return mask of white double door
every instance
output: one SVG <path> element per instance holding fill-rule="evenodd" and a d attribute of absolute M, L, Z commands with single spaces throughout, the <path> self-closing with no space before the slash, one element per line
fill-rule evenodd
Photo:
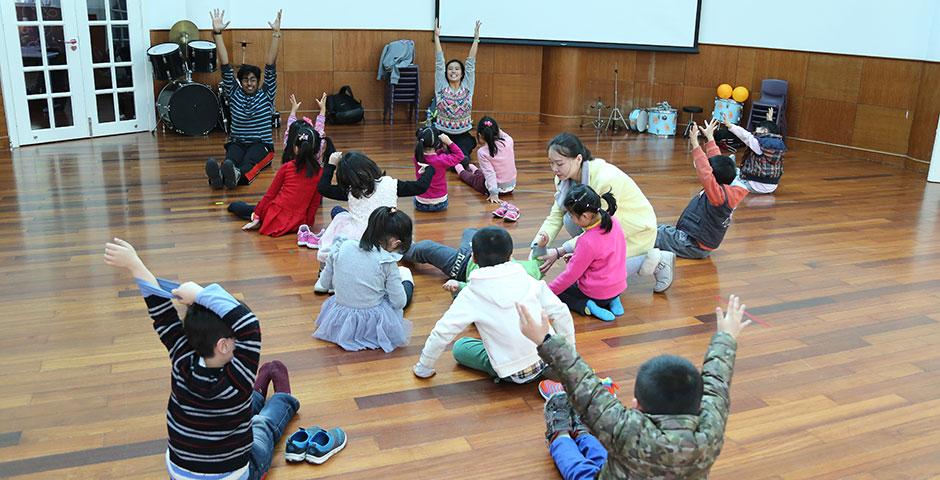
<path fill-rule="evenodd" d="M 148 76 L 146 49 L 149 42 L 142 22 L 141 0 L 2 0 L 0 7 L 3 45 L 3 94 L 7 115 L 11 144 L 15 146 L 150 130 L 154 123 L 152 82 Z"/>

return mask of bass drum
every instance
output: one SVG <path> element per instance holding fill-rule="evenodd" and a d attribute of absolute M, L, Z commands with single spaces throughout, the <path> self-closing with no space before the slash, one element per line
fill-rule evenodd
<path fill-rule="evenodd" d="M 209 87 L 195 82 L 175 82 L 167 85 L 161 90 L 156 103 L 157 112 L 159 117 L 169 128 L 183 135 L 196 136 L 205 135 L 215 128 L 218 122 L 220 111 L 219 100 Z"/>
<path fill-rule="evenodd" d="M 647 128 L 648 118 L 648 111 L 645 109 L 634 109 L 629 116 L 629 124 L 631 129 L 635 131 L 641 132 L 645 132 Z"/>

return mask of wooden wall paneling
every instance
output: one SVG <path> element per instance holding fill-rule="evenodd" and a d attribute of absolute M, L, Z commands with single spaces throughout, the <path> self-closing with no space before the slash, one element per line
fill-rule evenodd
<path fill-rule="evenodd" d="M 284 60 L 278 67 L 280 72 L 303 72 L 307 71 L 322 72 L 330 72 L 334 71 L 333 54 L 333 32 L 326 30 L 285 30 L 282 39 L 281 48 L 284 53 Z"/>
<path fill-rule="evenodd" d="M 666 84 L 673 85 L 682 84 L 685 78 L 686 64 L 686 60 L 689 54 L 679 53 L 655 52 L 653 56 L 654 71 L 653 80 L 653 84 Z"/>
<path fill-rule="evenodd" d="M 376 30 L 335 30 L 333 34 L 333 62 L 334 70 L 338 72 L 359 72 L 370 71 L 376 73 L 381 52 L 389 37 L 388 32 Z"/>
<path fill-rule="evenodd" d="M 542 117 L 545 122 L 552 124 L 571 123 L 570 119 L 566 120 L 557 117 L 571 115 L 577 110 L 576 97 L 572 92 L 576 92 L 580 82 L 576 74 L 579 63 L 580 49 L 567 47 L 543 47 L 542 64 L 540 112 L 547 115 Z"/>
<path fill-rule="evenodd" d="M 290 95 L 294 94 L 302 103 L 300 110 L 303 115 L 313 118 L 319 113 L 319 107 L 317 101 L 325 91 L 328 95 L 339 89 L 334 83 L 334 73 L 327 71 L 287 71 L 278 73 L 278 93 L 276 99 L 276 108 L 283 112 L 290 112 Z M 358 96 L 359 92 L 354 89 L 354 93 Z"/>
<path fill-rule="evenodd" d="M 496 91 L 503 87 L 496 83 L 494 79 L 495 75 L 491 73 L 476 73 L 473 101 L 473 110 L 475 114 L 478 111 L 512 111 L 505 108 L 495 102 Z"/>
<path fill-rule="evenodd" d="M 270 29 L 240 29 L 238 30 L 232 30 L 229 37 L 225 39 L 230 61 L 233 65 L 240 65 L 244 63 L 255 65 L 263 69 L 266 59 L 267 53 L 271 43 L 272 35 Z M 283 36 L 277 58 L 277 65 L 283 65 L 285 52 L 283 46 Z M 247 42 L 245 48 L 242 47 L 242 42 Z M 285 36 L 291 32 L 285 31 Z"/>
<path fill-rule="evenodd" d="M 653 85 L 647 82 L 638 82 L 640 81 L 634 83 L 633 88 L 633 100 L 635 108 L 646 108 L 653 105 Z"/>
<path fill-rule="evenodd" d="M 851 145 L 859 147 L 899 154 L 906 154 L 913 119 L 908 110 L 903 109 L 859 104 L 857 108 Z"/>
<path fill-rule="evenodd" d="M 758 50 L 753 48 L 739 47 L 737 49 L 738 53 L 737 57 L 736 68 L 734 76 L 734 85 L 742 85 L 747 87 L 752 93 L 752 97 L 758 93 L 760 87 L 759 82 L 754 76 L 756 59 Z"/>
<path fill-rule="evenodd" d="M 802 124 L 801 120 L 802 114 L 802 109 L 805 102 L 803 98 L 799 97 L 789 97 L 787 103 L 786 109 L 787 123 L 787 135 L 804 138 L 813 138 L 810 133 L 804 133 L 802 129 Z M 749 113 L 749 110 L 745 110 L 745 115 Z"/>
<path fill-rule="evenodd" d="M 492 110 L 520 113 L 530 112 L 535 113 L 539 112 L 541 92 L 541 81 L 535 81 L 531 75 L 521 74 L 493 74 Z"/>
<path fill-rule="evenodd" d="M 706 119 L 710 119 L 714 106 L 714 100 L 716 96 L 716 88 L 711 87 L 691 86 L 685 86 L 683 89 L 683 104 L 676 107 L 680 112 L 679 124 L 682 125 L 687 122 L 688 114 L 681 112 L 682 107 L 686 105 L 693 106 L 700 106 L 703 110 L 703 114 L 696 114 L 696 122 L 701 125 Z"/>
<path fill-rule="evenodd" d="M 673 108 L 675 108 L 681 112 L 684 100 L 684 87 L 680 84 L 654 84 L 652 87 L 652 100 L 651 105 L 656 104 L 663 101 L 667 101 Z"/>
<path fill-rule="evenodd" d="M 528 75 L 534 80 L 540 81 L 542 66 L 542 46 L 529 46 L 501 45 L 500 48 L 496 48 L 492 50 L 493 62 L 493 73 L 500 74 L 523 74 Z"/>
<path fill-rule="evenodd" d="M 806 76 L 806 89 L 803 96 L 810 98 L 818 98 L 853 103 L 857 102 L 861 80 L 862 68 L 862 59 L 858 57 L 824 54 L 811 54 L 808 60 Z"/>
<path fill-rule="evenodd" d="M 913 109 L 917 99 L 921 84 L 924 62 L 873 58 L 863 58 L 861 79 L 858 98 L 860 104 L 876 105 L 890 108 Z"/>
<path fill-rule="evenodd" d="M 850 145 L 852 140 L 852 132 L 855 124 L 856 104 L 816 98 L 803 98 L 804 102 L 801 106 L 799 119 L 801 135 L 806 138 L 844 145 Z"/>
<path fill-rule="evenodd" d="M 636 62 L 635 69 L 634 78 L 637 83 L 647 83 L 652 84 L 654 81 L 654 63 L 655 53 L 646 51 L 637 51 L 635 57 Z"/>
<path fill-rule="evenodd" d="M 940 63 L 924 63 L 920 86 L 916 103 L 914 107 L 914 115 L 909 142 L 908 155 L 920 160 L 930 161 L 937 127 L 938 117 L 940 113 L 940 82 Z"/>
<path fill-rule="evenodd" d="M 686 55 L 685 74 L 683 84 L 686 86 L 709 87 L 715 90 L 722 82 L 738 86 L 736 82 L 737 65 L 740 48 L 711 45 L 700 45 L 699 53 Z M 750 89 L 750 85 L 744 84 Z"/>
<path fill-rule="evenodd" d="M 607 106 L 612 106 L 614 102 L 614 68 L 618 70 L 619 107 L 626 111 L 636 107 L 633 92 L 633 85 L 636 73 L 636 52 L 605 49 L 589 49 L 581 53 L 578 67 L 580 80 L 577 103 L 578 113 L 593 116 L 597 112 L 590 110 L 589 105 L 595 103 L 599 97 Z"/>
<path fill-rule="evenodd" d="M 753 78 L 753 86 L 752 90 L 758 98 L 762 80 L 771 78 L 782 79 L 788 81 L 788 96 L 793 97 L 799 97 L 803 96 L 806 77 L 807 66 L 809 54 L 805 52 L 798 52 L 778 50 L 757 49 Z"/>
<path fill-rule="evenodd" d="M 376 110 L 380 113 L 383 109 L 384 103 L 384 84 L 380 81 L 376 80 L 377 64 L 376 65 L 376 70 L 370 72 L 354 71 L 337 71 L 333 72 L 333 91 L 336 91 L 343 86 L 348 85 L 350 86 L 356 99 L 360 101 L 366 110 Z"/>

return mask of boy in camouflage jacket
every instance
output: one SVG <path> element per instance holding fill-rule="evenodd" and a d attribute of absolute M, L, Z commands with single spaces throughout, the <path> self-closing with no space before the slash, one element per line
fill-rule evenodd
<path fill-rule="evenodd" d="M 534 320 L 522 306 L 518 307 L 522 332 L 538 346 L 539 356 L 558 373 L 566 391 L 552 395 L 544 407 L 548 427 L 546 435 L 556 466 L 566 480 L 595 478 L 602 479 L 646 478 L 669 479 L 705 479 L 721 450 L 730 401 L 729 392 L 736 350 L 736 337 L 750 321 L 742 321 L 744 307 L 736 296 L 730 296 L 727 314 L 716 308 L 718 332 L 712 337 L 700 375 L 691 363 L 680 357 L 663 355 L 645 362 L 638 371 L 634 393 L 633 407 L 628 409 L 602 385 L 601 381 L 562 337 L 548 335 L 548 319 Z"/>

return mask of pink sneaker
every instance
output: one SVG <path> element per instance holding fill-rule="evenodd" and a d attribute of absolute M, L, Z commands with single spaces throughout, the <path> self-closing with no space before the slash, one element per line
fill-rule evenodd
<path fill-rule="evenodd" d="M 313 236 L 312 233 L 307 225 L 301 225 L 298 230 L 297 235 L 297 246 L 308 246 L 310 241 Z M 316 242 L 318 243 L 319 238 Z"/>

